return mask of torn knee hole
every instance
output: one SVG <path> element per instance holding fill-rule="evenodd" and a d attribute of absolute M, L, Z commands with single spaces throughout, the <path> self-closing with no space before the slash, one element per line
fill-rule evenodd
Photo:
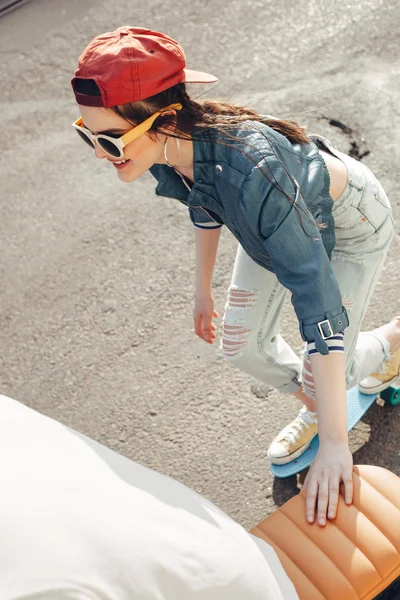
<path fill-rule="evenodd" d="M 249 308 L 254 306 L 257 302 L 257 294 L 249 291 L 236 288 L 230 288 L 228 295 L 228 306 L 236 308 Z"/>
<path fill-rule="evenodd" d="M 303 391 L 308 395 L 312 397 L 315 392 L 315 385 L 310 361 L 308 357 L 306 357 L 303 363 L 303 370 L 302 383 Z"/>
<path fill-rule="evenodd" d="M 224 354 L 228 357 L 233 357 L 239 355 L 243 349 L 246 345 L 248 341 L 251 330 L 246 328 L 244 325 L 231 325 L 225 323 L 223 327 L 222 346 Z"/>

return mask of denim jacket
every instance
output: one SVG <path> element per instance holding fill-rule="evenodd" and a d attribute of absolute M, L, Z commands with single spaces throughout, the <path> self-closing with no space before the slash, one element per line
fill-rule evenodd
<path fill-rule="evenodd" d="M 299 323 L 302 340 L 313 341 L 321 355 L 330 353 L 325 339 L 343 330 L 349 323 L 346 311 L 342 304 L 341 294 L 330 263 L 330 257 L 335 244 L 334 222 L 332 214 L 333 201 L 329 193 L 330 182 L 328 170 L 315 142 L 299 144 L 292 143 L 284 136 L 261 122 L 247 121 L 238 128 L 232 128 L 229 134 L 203 131 L 194 136 L 194 182 L 190 192 L 176 171 L 166 165 L 155 165 L 149 169 L 158 182 L 156 194 L 177 199 L 188 207 L 191 219 L 197 226 L 214 221 L 217 226 L 226 225 L 252 259 L 267 270 L 274 272 L 279 280 L 292 294 L 292 301 Z M 322 230 L 317 223 L 326 225 Z"/>

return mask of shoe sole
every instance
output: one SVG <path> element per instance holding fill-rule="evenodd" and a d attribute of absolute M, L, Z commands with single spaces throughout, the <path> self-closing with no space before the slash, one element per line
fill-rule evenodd
<path fill-rule="evenodd" d="M 307 450 L 315 436 L 319 434 L 317 432 L 310 441 L 297 450 L 291 454 L 287 456 L 279 458 L 273 457 L 271 457 L 268 452 L 268 457 L 272 465 L 273 464 L 278 465 L 282 465 L 287 464 L 298 458 L 300 456 Z"/>
<path fill-rule="evenodd" d="M 375 386 L 374 386 L 367 387 L 360 384 L 358 384 L 359 391 L 367 395 L 374 395 L 378 394 L 386 389 L 390 387 L 396 382 L 400 382 L 399 376 L 396 376 L 390 380 L 385 382 L 381 382 L 381 383 Z"/>

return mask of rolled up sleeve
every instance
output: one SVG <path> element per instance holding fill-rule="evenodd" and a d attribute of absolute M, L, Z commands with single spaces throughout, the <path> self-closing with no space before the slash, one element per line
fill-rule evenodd
<path fill-rule="evenodd" d="M 210 211 L 200 208 L 196 208 L 190 207 L 189 212 L 190 218 L 195 227 L 206 229 L 216 229 L 222 227 L 223 224 L 217 215 L 216 215 Z"/>
<path fill-rule="evenodd" d="M 279 280 L 292 294 L 292 303 L 299 321 L 300 332 L 303 339 L 310 342 L 314 340 L 316 349 L 322 354 L 328 354 L 329 348 L 323 339 L 330 337 L 346 328 L 349 323 L 346 311 L 342 304 L 342 299 L 340 290 L 330 262 L 323 245 L 317 226 L 311 224 L 306 216 L 302 214 L 302 223 L 294 206 L 277 230 L 264 243 L 265 247 L 271 258 L 274 270 Z"/>
<path fill-rule="evenodd" d="M 345 329 L 349 323 L 346 311 L 342 304 L 341 293 L 329 259 L 321 239 L 320 230 L 302 198 L 295 181 L 290 178 L 275 155 L 262 162 L 268 162 L 267 174 L 274 172 L 275 186 L 260 172 L 253 171 L 253 192 L 249 187 L 246 192 L 262 194 L 259 198 L 258 231 L 263 240 L 263 245 L 271 260 L 273 269 L 279 280 L 292 294 L 292 301 L 299 323 L 300 333 L 304 341 L 315 342 L 316 350 L 322 354 L 329 354 L 329 346 L 324 340 Z"/>

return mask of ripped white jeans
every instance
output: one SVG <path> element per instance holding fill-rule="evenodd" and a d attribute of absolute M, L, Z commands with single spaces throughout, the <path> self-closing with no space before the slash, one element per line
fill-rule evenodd
<path fill-rule="evenodd" d="M 352 387 L 378 368 L 389 357 L 389 343 L 375 332 L 359 332 L 370 299 L 379 277 L 393 234 L 393 222 L 390 204 L 380 183 L 365 165 L 333 148 L 327 139 L 315 135 L 334 154 L 346 164 L 348 171 L 348 183 L 344 191 L 334 204 L 333 213 L 335 220 L 336 245 L 332 257 L 332 266 L 342 294 L 343 303 L 349 314 L 350 324 L 344 334 L 346 381 L 347 388 Z M 313 380 L 309 361 L 306 355 L 301 359 L 281 336 L 279 319 L 287 293 L 274 274 L 255 263 L 239 245 L 224 315 L 221 348 L 223 355 L 235 365 L 252 376 L 285 393 L 295 393 L 301 386 L 308 395 L 315 397 Z"/>

